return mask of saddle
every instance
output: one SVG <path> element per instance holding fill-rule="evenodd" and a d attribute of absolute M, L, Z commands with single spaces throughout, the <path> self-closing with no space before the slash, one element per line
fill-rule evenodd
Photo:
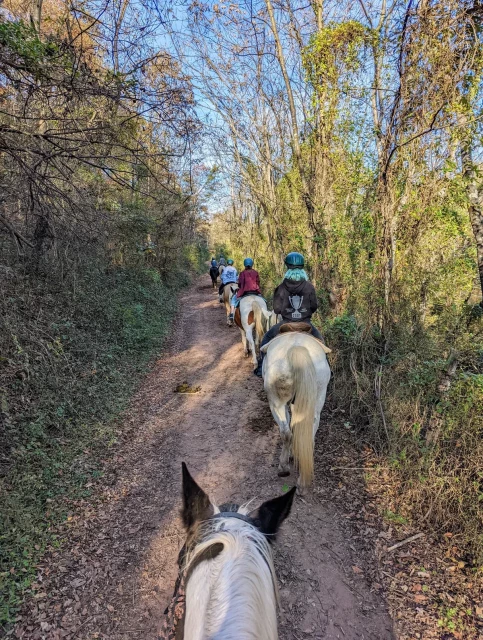
<path fill-rule="evenodd" d="M 278 334 L 271 340 L 266 344 L 260 348 L 260 352 L 266 353 L 270 345 L 275 342 L 283 336 L 283 334 L 295 332 L 295 333 L 300 332 L 298 333 L 310 334 L 310 337 L 317 341 L 321 346 L 327 355 L 333 351 L 325 345 L 322 341 L 311 334 L 312 328 L 310 324 L 306 323 L 298 322 L 300 323 L 287 323 L 281 326 Z"/>
<path fill-rule="evenodd" d="M 291 322 L 289 323 L 285 323 L 280 326 L 279 334 L 294 332 L 309 333 L 313 332 L 312 331 L 312 327 L 309 323 L 301 322 Z"/>

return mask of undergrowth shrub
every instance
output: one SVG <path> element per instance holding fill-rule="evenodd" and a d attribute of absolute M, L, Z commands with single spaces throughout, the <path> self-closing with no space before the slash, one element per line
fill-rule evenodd
<path fill-rule="evenodd" d="M 483 565 L 483 342 L 481 318 L 472 318 L 463 310 L 463 317 L 454 314 L 443 329 L 440 319 L 435 319 L 432 328 L 407 330 L 396 326 L 388 345 L 382 346 L 377 327 L 365 327 L 350 315 L 336 317 L 326 323 L 325 329 L 329 344 L 333 350 L 331 364 L 333 371 L 333 397 L 338 404 L 345 407 L 365 440 L 378 452 L 385 477 L 390 479 L 387 497 L 392 512 L 400 514 L 419 526 L 429 526 L 440 533 L 451 532 L 467 551 L 475 565 Z"/>
<path fill-rule="evenodd" d="M 149 358 L 161 345 L 169 329 L 176 306 L 178 288 L 187 284 L 190 273 L 207 259 L 202 250 L 194 248 L 186 251 L 184 266 L 163 281 L 157 270 L 144 266 L 125 268 L 108 266 L 94 259 L 79 266 L 67 279 L 54 272 L 42 275 L 2 266 L 2 284 L 0 296 L 0 568 L 0 625 L 12 622 L 22 594 L 33 578 L 37 561 L 47 546 L 58 544 L 54 526 L 66 518 L 73 500 L 89 495 L 88 481 L 101 475 L 100 457 L 105 455 L 117 436 L 111 419 L 124 407 Z"/>

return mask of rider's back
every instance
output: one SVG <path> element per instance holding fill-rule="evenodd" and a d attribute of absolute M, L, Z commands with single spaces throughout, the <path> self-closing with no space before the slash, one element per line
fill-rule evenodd
<path fill-rule="evenodd" d="M 236 282 L 237 278 L 237 271 L 233 266 L 229 265 L 224 269 L 222 274 L 221 277 L 222 283 L 225 284 L 232 282 Z"/>
<path fill-rule="evenodd" d="M 317 309 L 317 300 L 314 286 L 309 281 L 305 280 L 296 281 L 292 280 L 284 279 L 282 283 L 275 289 L 273 301 L 273 309 L 277 314 L 281 315 L 284 321 L 308 321 Z"/>
<path fill-rule="evenodd" d="M 246 269 L 240 273 L 239 278 L 239 287 L 238 298 L 248 292 L 252 292 L 261 293 L 259 275 L 257 271 L 253 269 Z"/>

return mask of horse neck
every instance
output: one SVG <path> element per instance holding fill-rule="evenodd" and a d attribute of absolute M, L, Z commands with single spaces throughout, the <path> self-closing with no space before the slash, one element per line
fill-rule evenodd
<path fill-rule="evenodd" d="M 215 559 L 202 561 L 193 571 L 188 582 L 186 592 L 186 617 L 184 637 L 190 640 L 277 640 L 276 603 L 275 579 L 270 549 L 264 537 L 248 525 L 237 522 L 233 530 L 221 531 L 211 536 L 209 540 L 195 549 L 195 564 L 197 555 L 210 546 L 222 542 L 223 550 Z"/>

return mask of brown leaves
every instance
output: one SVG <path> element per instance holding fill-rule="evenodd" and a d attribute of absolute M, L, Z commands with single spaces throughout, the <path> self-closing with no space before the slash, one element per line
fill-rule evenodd
<path fill-rule="evenodd" d="M 425 595 L 421 594 L 415 594 L 413 598 L 415 603 L 422 603 L 427 601 L 427 597 Z"/>

